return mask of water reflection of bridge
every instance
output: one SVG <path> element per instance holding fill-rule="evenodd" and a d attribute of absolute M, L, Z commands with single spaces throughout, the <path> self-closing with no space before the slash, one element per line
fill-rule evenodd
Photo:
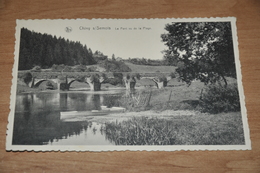
<path fill-rule="evenodd" d="M 34 94 L 30 93 L 30 94 L 17 95 L 16 102 L 16 110 L 20 112 L 34 112 L 38 110 L 39 109 L 60 110 L 76 110 L 78 111 L 83 110 L 81 111 L 88 110 L 101 109 L 101 106 L 108 103 L 108 102 L 112 102 L 110 97 L 106 94 L 88 93 L 60 93 L 54 92 L 56 93 L 40 93 Z"/>
<path fill-rule="evenodd" d="M 82 130 L 87 130 L 89 122 L 64 122 L 60 121 L 60 111 L 83 111 L 87 110 L 100 109 L 102 105 L 107 105 L 107 100 L 111 100 L 107 94 L 87 93 L 60 93 L 54 92 L 56 93 L 32 93 L 17 95 L 16 100 L 15 116 L 14 125 L 13 144 L 30 145 L 42 145 L 49 141 L 58 140 L 65 138 L 72 135 L 79 135 Z"/>

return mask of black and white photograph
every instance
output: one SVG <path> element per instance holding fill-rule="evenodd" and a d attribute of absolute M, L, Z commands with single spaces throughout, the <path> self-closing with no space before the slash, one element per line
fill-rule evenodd
<path fill-rule="evenodd" d="M 49 20 L 17 20 L 12 87 L 6 150 L 18 151 L 122 151 L 129 150 L 136 151 L 141 150 L 154 151 L 199 150 L 251 150 L 251 145 L 242 82 L 236 28 L 236 17 L 227 18 L 159 19 L 83 19 L 67 20 L 63 19 Z"/>

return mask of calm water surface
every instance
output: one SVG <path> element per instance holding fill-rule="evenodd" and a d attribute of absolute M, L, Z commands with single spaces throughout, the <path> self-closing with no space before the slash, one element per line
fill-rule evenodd
<path fill-rule="evenodd" d="M 119 100 L 126 90 L 116 90 L 93 92 L 89 91 L 75 92 L 66 92 L 62 93 L 54 92 L 47 92 L 23 94 L 17 95 L 16 99 L 15 118 L 14 122 L 13 141 L 13 145 L 114 145 L 114 142 L 108 140 L 102 132 L 102 124 L 98 124 L 94 122 L 87 121 L 77 122 L 65 122 L 60 120 L 60 111 L 84 111 L 97 110 L 101 109 L 101 106 L 119 106 Z"/>

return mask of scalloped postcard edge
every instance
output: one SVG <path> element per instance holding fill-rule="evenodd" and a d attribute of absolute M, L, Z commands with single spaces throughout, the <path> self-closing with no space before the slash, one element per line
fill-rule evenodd
<path fill-rule="evenodd" d="M 210 150 L 251 150 L 250 130 L 248 124 L 247 113 L 245 105 L 245 99 L 242 81 L 241 65 L 239 59 L 238 40 L 236 22 L 236 17 L 219 17 L 215 18 L 170 18 L 132 19 L 43 19 L 23 20 L 17 19 L 16 23 L 14 61 L 12 72 L 13 77 L 12 82 L 10 100 L 10 111 L 8 119 L 6 142 L 6 151 L 35 151 L 39 152 L 52 151 L 99 151 L 178 151 L 183 150 L 187 151 Z M 49 25 L 55 23 L 60 26 L 63 30 L 65 25 L 66 26 L 82 25 L 82 30 L 89 30 L 88 26 L 92 24 L 95 26 L 105 26 L 114 27 L 115 23 L 119 21 L 119 25 L 123 23 L 135 27 L 144 26 L 146 21 L 189 22 L 230 22 L 231 24 L 235 61 L 238 87 L 240 99 L 243 128 L 244 138 L 245 143 L 240 145 L 114 145 L 110 146 L 106 145 L 40 145 L 25 145 L 18 144 L 14 145 L 12 142 L 13 138 L 15 111 L 17 90 L 18 68 L 20 37 L 21 28 L 29 25 L 34 26 L 40 24 L 44 29 L 49 30 L 53 28 Z M 116 32 L 115 30 L 110 32 Z"/>

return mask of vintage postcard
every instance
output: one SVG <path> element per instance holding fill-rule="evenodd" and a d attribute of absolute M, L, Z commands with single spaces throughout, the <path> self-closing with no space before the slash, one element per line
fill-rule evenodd
<path fill-rule="evenodd" d="M 7 133 L 6 150 L 11 151 L 133 151 L 218 150 L 251 150 L 251 145 L 242 82 L 241 68 L 239 59 L 236 23 L 236 17 L 227 18 L 161 19 L 115 19 L 17 20 L 15 50 L 15 60 L 13 71 L 9 120 Z"/>

